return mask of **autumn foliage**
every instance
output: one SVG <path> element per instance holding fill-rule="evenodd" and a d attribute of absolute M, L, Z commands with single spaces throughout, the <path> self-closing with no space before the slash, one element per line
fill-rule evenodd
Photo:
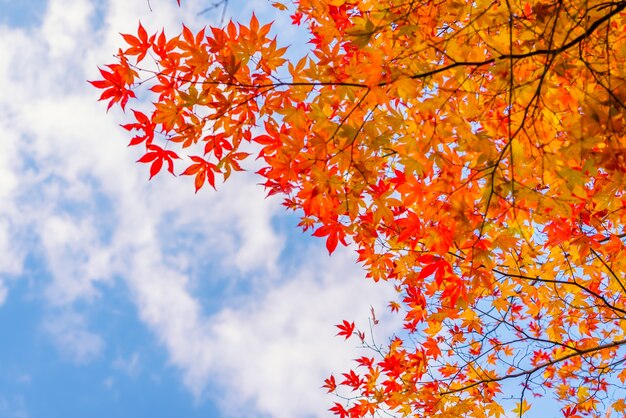
<path fill-rule="evenodd" d="M 194 32 L 184 25 L 180 35 L 169 38 L 162 32 L 150 35 L 140 24 L 136 34 L 126 34 L 115 63 L 101 69 L 102 79 L 92 82 L 110 106 L 131 107 L 130 144 L 145 151 L 139 161 L 149 166 L 150 178 L 163 169 L 193 178 L 196 190 L 228 178 L 248 156 L 262 160 L 263 168 L 257 172 L 269 194 L 283 195 L 285 205 L 301 214 L 301 227 L 324 239 L 329 252 L 352 242 L 370 279 L 394 282 L 399 295 L 389 308 L 404 317 L 404 331 L 386 344 L 375 344 L 350 321 L 337 325 L 341 337 L 354 337 L 370 347 L 371 356 L 358 359 L 354 369 L 328 377 L 324 388 L 340 396 L 330 410 L 342 418 L 388 412 L 396 416 L 437 417 L 502 417 L 507 411 L 522 417 L 539 398 L 557 399 L 564 417 L 626 415 L 626 229 L 626 1 L 585 0 L 421 0 L 297 0 L 292 4 L 273 4 L 309 35 L 312 52 L 300 59 L 285 59 L 286 49 L 254 15 L 248 24 L 231 23 Z M 155 104 L 141 112 L 131 105 L 139 92 Z"/>

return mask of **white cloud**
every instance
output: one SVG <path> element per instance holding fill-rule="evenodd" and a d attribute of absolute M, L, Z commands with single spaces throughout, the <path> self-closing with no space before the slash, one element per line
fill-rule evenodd
<path fill-rule="evenodd" d="M 61 58 L 65 55 L 76 51 L 77 45 L 83 35 L 89 31 L 88 21 L 93 9 L 93 5 L 87 0 L 49 0 L 47 9 L 41 32 L 42 37 L 46 42 L 52 57 L 57 58 Z"/>
<path fill-rule="evenodd" d="M 15 156 L 17 151 L 16 147 L 17 139 L 9 126 L 2 124 L 0 128 L 3 133 L 4 140 L 0 142 L 0 199 L 3 199 L 10 195 L 14 191 L 18 184 L 18 179 L 14 172 L 16 168 L 14 164 L 16 160 Z"/>
<path fill-rule="evenodd" d="M 6 396 L 0 394 L 0 416 L 7 418 L 28 418 L 29 416 L 27 409 L 26 403 L 24 399 L 24 396 L 20 395 Z"/>
<path fill-rule="evenodd" d="M 200 398 L 209 385 L 219 384 L 226 394 L 219 402 L 232 415 L 252 416 L 251 410 L 277 418 L 288 417 L 323 416 L 329 400 L 320 389 L 323 379 L 333 371 L 338 372 L 354 366 L 349 360 L 357 356 L 356 339 L 345 342 L 335 336 L 337 330 L 332 325 L 344 319 L 356 319 L 365 331 L 371 303 L 375 306 L 379 316 L 388 319 L 384 306 L 394 295 L 389 287 L 376 287 L 364 280 L 350 253 L 343 251 L 328 259 L 320 249 L 310 248 L 311 253 L 301 257 L 303 265 L 291 273 L 295 275 L 288 281 L 267 291 L 260 291 L 233 301 L 231 305 L 210 316 L 202 316 L 199 302 L 186 293 L 186 279 L 158 265 L 152 251 L 137 254 L 139 269 L 130 274 L 142 318 L 154 329 L 170 353 L 172 363 L 182 370 L 185 384 Z M 392 331 L 392 322 L 382 321 L 388 325 L 378 330 L 384 337 Z M 160 271 L 159 275 L 150 274 L 151 269 Z"/>
<path fill-rule="evenodd" d="M 29 384 L 32 380 L 32 376 L 29 374 L 21 374 L 17 379 L 18 382 L 24 384 Z"/>
<path fill-rule="evenodd" d="M 64 305 L 80 299 L 92 299 L 97 293 L 93 283 L 99 279 L 109 276 L 108 261 L 109 257 L 108 250 L 97 248 L 97 240 L 92 219 L 71 218 L 67 216 L 54 215 L 42 221 L 40 235 L 43 248 L 53 280 L 47 288 L 47 296 L 49 301 L 58 305 Z"/>
<path fill-rule="evenodd" d="M 3 254 L 0 258 L 0 307 L 5 301 L 8 294 L 8 290 L 4 282 L 7 277 L 13 277 L 21 272 L 22 268 L 22 259 L 23 255 L 19 247 L 16 247 L 11 235 L 15 230 L 10 220 L 0 218 L 0 254 Z M 0 208 L 0 213 L 11 211 L 2 211 Z"/>
<path fill-rule="evenodd" d="M 83 317 L 71 311 L 62 311 L 49 314 L 43 325 L 44 331 L 51 336 L 52 340 L 59 351 L 64 357 L 73 362 L 79 364 L 87 363 L 100 355 L 104 345 L 102 339 L 97 335 L 87 329 L 87 325 Z"/>
<path fill-rule="evenodd" d="M 134 351 L 128 358 L 122 357 L 124 356 L 119 356 L 113 361 L 112 366 L 115 369 L 120 371 L 129 377 L 134 378 L 139 374 L 141 366 L 141 357 L 138 351 Z"/>
<path fill-rule="evenodd" d="M 115 383 L 115 379 L 111 377 L 108 377 L 104 379 L 102 383 L 104 387 L 108 389 L 112 389 Z"/>
<path fill-rule="evenodd" d="M 257 412 L 278 418 L 316 416 L 325 416 L 331 399 L 319 388 L 331 372 L 344 372 L 355 365 L 350 361 L 360 355 L 374 355 L 356 348 L 360 344 L 355 336 L 347 341 L 335 336 L 337 329 L 332 325 L 344 319 L 355 320 L 359 328 L 367 332 L 370 304 L 374 306 L 379 316 L 386 318 L 384 306 L 393 295 L 389 287 L 375 287 L 363 279 L 361 270 L 354 264 L 352 255 L 345 250 L 327 259 L 321 251 L 313 250 L 309 262 L 304 262 L 302 268 L 292 280 L 243 306 L 223 311 L 211 319 L 211 334 L 215 342 L 210 349 L 217 360 L 214 369 L 229 392 L 223 403 L 234 415 L 247 416 L 247 406 L 252 405 Z M 389 321 L 375 332 L 384 338 L 393 330 Z"/>

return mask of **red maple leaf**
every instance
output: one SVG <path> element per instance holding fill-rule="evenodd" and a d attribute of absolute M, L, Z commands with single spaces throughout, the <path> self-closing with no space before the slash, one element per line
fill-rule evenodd
<path fill-rule="evenodd" d="M 345 336 L 345 339 L 348 339 L 353 334 L 355 327 L 355 326 L 354 322 L 351 323 L 345 320 L 344 319 L 342 324 L 334 325 L 341 330 L 340 331 L 337 335 L 340 336 Z"/>

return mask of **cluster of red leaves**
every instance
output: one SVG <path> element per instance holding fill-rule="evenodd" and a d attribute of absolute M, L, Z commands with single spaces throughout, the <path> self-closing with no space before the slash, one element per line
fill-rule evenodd
<path fill-rule="evenodd" d="M 276 41 L 267 37 L 271 25 L 260 27 L 254 15 L 248 27 L 231 23 L 224 29 L 210 28 L 210 37 L 203 29 L 195 35 L 185 26 L 180 36 L 167 39 L 164 33 L 149 35 L 140 23 L 136 36 L 129 34 L 122 35 L 129 47 L 118 52 L 119 63 L 106 66 L 110 71 L 100 70 L 104 79 L 89 82 L 104 91 L 99 99 L 109 101 L 108 108 L 118 103 L 123 110 L 131 97 L 135 98 L 137 72 L 147 56 L 153 60 L 154 70 L 141 70 L 151 73 L 156 81 L 149 90 L 158 96 L 151 114 L 133 110 L 135 122 L 122 125 L 126 130 L 137 132 L 128 145 L 136 146 L 143 144 L 147 151 L 138 161 L 150 164 L 150 178 L 157 174 L 166 162 L 167 170 L 174 174 L 173 160 L 179 159 L 178 151 L 170 150 L 177 143 L 182 150 L 204 151 L 199 155 L 188 155 L 192 163 L 181 174 L 195 176 L 196 191 L 206 183 L 214 187 L 216 173 L 226 178 L 234 171 L 242 170 L 240 163 L 249 154 L 238 150 L 242 141 L 251 141 L 260 110 L 257 99 L 261 98 L 279 103 L 283 100 L 282 94 L 275 89 L 271 77 L 274 70 L 285 61 L 281 57 L 285 50 L 276 48 Z M 259 137 L 259 142 L 267 139 L 267 135 Z"/>

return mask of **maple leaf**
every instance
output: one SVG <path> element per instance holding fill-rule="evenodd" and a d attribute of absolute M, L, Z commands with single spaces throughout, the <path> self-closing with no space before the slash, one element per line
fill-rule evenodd
<path fill-rule="evenodd" d="M 344 246 L 347 246 L 347 242 L 345 240 L 346 233 L 343 226 L 340 223 L 336 222 L 329 225 L 323 225 L 313 232 L 313 236 L 322 237 L 327 236 L 326 245 L 329 254 L 332 254 L 340 241 Z"/>
<path fill-rule="evenodd" d="M 150 179 L 160 172 L 164 162 L 167 164 L 167 171 L 174 175 L 174 165 L 173 160 L 179 158 L 175 152 L 161 148 L 157 145 L 151 144 L 147 146 L 147 152 L 136 162 L 147 163 L 151 163 L 150 170 Z"/>
<path fill-rule="evenodd" d="M 343 385 L 349 386 L 354 389 L 358 389 L 362 384 L 363 382 L 361 378 L 352 370 L 351 370 L 347 373 L 343 373 L 344 379 L 341 383 Z"/>
<path fill-rule="evenodd" d="M 108 66 L 114 70 L 112 71 L 107 71 L 102 69 L 98 69 L 103 77 L 103 80 L 89 81 L 88 82 L 98 89 L 105 89 L 98 100 L 105 100 L 110 99 L 107 109 L 108 111 L 115 103 L 120 103 L 121 108 L 124 109 L 129 99 L 136 97 L 135 93 L 130 89 L 126 87 L 127 83 L 122 74 L 121 71 L 117 71 L 118 68 L 113 66 Z"/>
<path fill-rule="evenodd" d="M 323 388 L 326 388 L 329 393 L 330 393 L 335 391 L 337 386 L 334 376 L 331 375 L 329 378 L 325 379 L 324 383 Z"/>
<path fill-rule="evenodd" d="M 335 402 L 334 406 L 329 409 L 332 412 L 336 415 L 337 415 L 341 418 L 345 418 L 349 416 L 349 414 L 341 404 Z"/>
<path fill-rule="evenodd" d="M 273 2 L 272 5 L 272 7 L 276 8 L 279 10 L 284 11 L 288 9 L 288 7 L 284 4 L 280 2 Z"/>
<path fill-rule="evenodd" d="M 120 125 L 125 129 L 129 131 L 134 130 L 141 130 L 145 133 L 142 135 L 137 135 L 130 140 L 129 146 L 137 145 L 144 142 L 148 145 L 150 145 L 154 138 L 155 126 L 144 113 L 135 110 L 132 111 L 137 122 L 128 124 Z"/>
<path fill-rule="evenodd" d="M 436 258 L 424 256 L 420 258 L 429 264 L 422 268 L 418 276 L 418 279 L 424 279 L 432 275 L 434 275 L 437 285 L 440 286 L 443 282 L 445 278 L 447 273 L 451 271 L 450 264 L 445 260 L 441 258 Z"/>
<path fill-rule="evenodd" d="M 291 14 L 292 23 L 299 26 L 301 23 L 301 22 L 303 15 L 301 12 L 297 12 L 292 15 Z"/>
<path fill-rule="evenodd" d="M 416 213 L 412 212 L 408 212 L 406 218 L 397 219 L 396 222 L 401 231 L 398 237 L 398 241 L 404 241 L 411 240 L 417 244 L 417 239 L 421 230 L 421 221 L 419 217 Z"/>
<path fill-rule="evenodd" d="M 342 324 L 334 325 L 341 330 L 340 331 L 337 335 L 340 336 L 345 336 L 345 339 L 348 339 L 353 334 L 355 327 L 355 326 L 354 322 L 351 323 L 345 320 L 344 319 Z"/>
<path fill-rule="evenodd" d="M 364 367 L 370 368 L 373 366 L 374 362 L 374 358 L 370 357 L 363 356 L 358 359 L 354 360 L 361 366 L 365 366 Z"/>
<path fill-rule="evenodd" d="M 520 402 L 516 403 L 516 407 L 514 408 L 512 412 L 517 415 L 522 416 L 528 412 L 530 408 L 530 404 L 524 399 Z"/>
<path fill-rule="evenodd" d="M 138 37 L 128 34 L 122 34 L 122 36 L 127 43 L 132 47 L 126 49 L 124 53 L 131 56 L 136 55 L 136 62 L 140 62 L 144 59 L 150 48 L 151 48 L 156 37 L 156 35 L 148 36 L 146 31 L 144 27 L 139 22 L 138 31 Z"/>
<path fill-rule="evenodd" d="M 196 156 L 190 156 L 190 159 L 196 163 L 191 165 L 187 169 L 182 172 L 181 175 L 195 175 L 195 181 L 194 179 L 196 193 L 200 190 L 206 180 L 215 189 L 215 172 L 219 171 L 217 166 L 205 160 L 204 158 Z"/>
<path fill-rule="evenodd" d="M 184 112 L 183 107 L 172 100 L 166 100 L 162 103 L 156 104 L 156 110 L 152 119 L 153 122 L 161 124 L 164 132 L 168 132 L 173 129 L 177 125 L 184 125 Z"/>
<path fill-rule="evenodd" d="M 389 306 L 391 311 L 394 312 L 399 312 L 400 308 L 400 304 L 398 302 L 392 301 L 393 302 L 389 302 Z"/>
<path fill-rule="evenodd" d="M 432 338 L 428 338 L 422 345 L 426 350 L 426 354 L 434 359 L 437 359 L 441 354 L 441 350 L 439 346 L 439 344 L 436 340 Z"/>

